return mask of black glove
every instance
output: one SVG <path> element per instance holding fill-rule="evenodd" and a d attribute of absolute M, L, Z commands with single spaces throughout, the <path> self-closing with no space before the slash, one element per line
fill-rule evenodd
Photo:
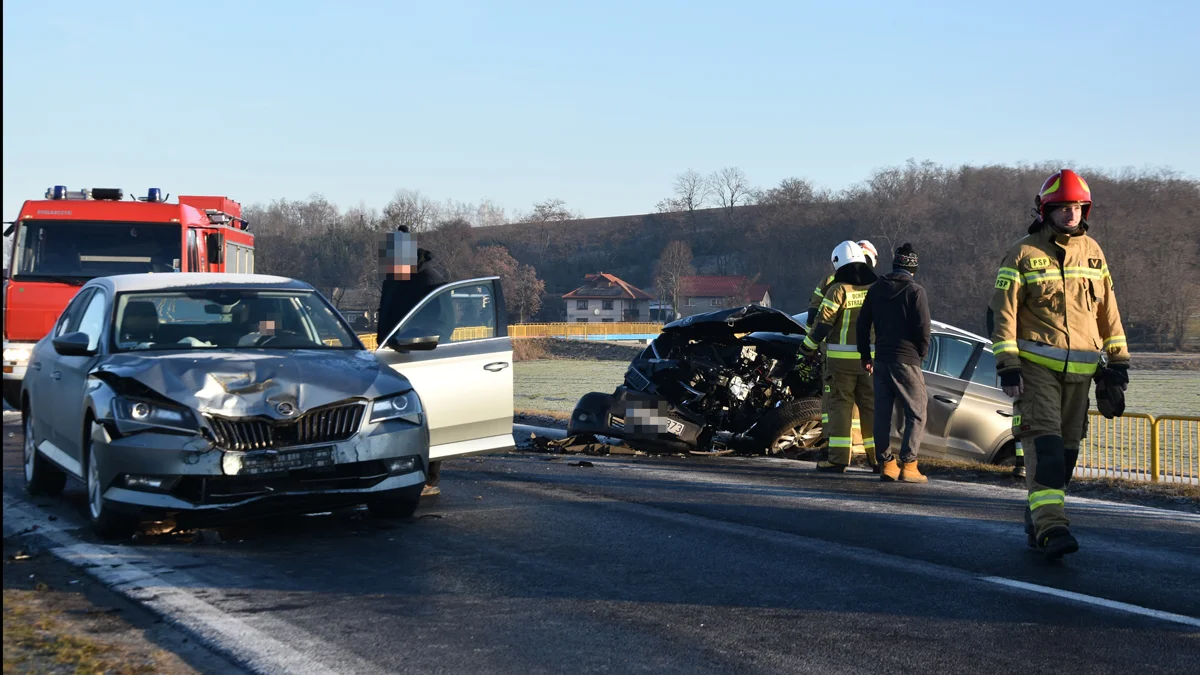
<path fill-rule="evenodd" d="M 1119 364 L 1112 364 L 1106 367 L 1106 377 L 1111 385 L 1119 385 L 1125 388 L 1129 383 L 1129 365 L 1124 363 Z"/>
<path fill-rule="evenodd" d="M 999 374 L 1000 376 L 1001 387 L 1013 387 L 1020 386 L 1021 382 L 1021 368 L 1014 368 L 1009 370 L 1003 371 Z"/>

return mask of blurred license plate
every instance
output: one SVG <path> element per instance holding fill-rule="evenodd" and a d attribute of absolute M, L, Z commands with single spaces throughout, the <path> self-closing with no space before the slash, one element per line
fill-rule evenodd
<path fill-rule="evenodd" d="M 288 450 L 275 453 L 258 453 L 244 456 L 240 474 L 251 475 L 280 472 L 289 470 L 329 467 L 334 466 L 333 447 L 321 447 L 296 450 Z"/>

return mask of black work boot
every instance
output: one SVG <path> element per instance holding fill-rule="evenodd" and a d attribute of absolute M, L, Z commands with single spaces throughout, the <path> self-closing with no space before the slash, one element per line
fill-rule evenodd
<path fill-rule="evenodd" d="M 1079 544 L 1066 527 L 1052 527 L 1039 537 L 1040 546 L 1047 558 L 1051 560 L 1057 560 L 1068 554 L 1078 552 Z"/>
<path fill-rule="evenodd" d="M 845 465 L 827 461 L 819 461 L 816 466 L 816 470 L 819 472 L 844 473 L 846 470 L 847 466 Z"/>

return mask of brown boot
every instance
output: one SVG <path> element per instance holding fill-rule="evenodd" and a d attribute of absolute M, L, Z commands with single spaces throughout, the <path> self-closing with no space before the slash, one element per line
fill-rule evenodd
<path fill-rule="evenodd" d="M 900 482 L 917 483 L 928 483 L 928 478 L 919 472 L 917 459 L 912 461 L 904 463 L 901 469 L 899 478 Z"/>
<path fill-rule="evenodd" d="M 901 470 L 900 465 L 894 457 L 881 464 L 881 481 L 896 481 L 900 478 Z"/>

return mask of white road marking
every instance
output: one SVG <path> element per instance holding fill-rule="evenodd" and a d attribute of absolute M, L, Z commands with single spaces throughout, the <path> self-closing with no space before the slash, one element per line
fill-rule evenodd
<path fill-rule="evenodd" d="M 157 552 L 143 547 L 89 544 L 80 540 L 26 504 L 6 494 L 2 497 L 5 535 L 38 526 L 34 533 L 51 541 L 50 553 L 74 565 L 83 566 L 86 572 L 117 592 L 143 605 L 194 636 L 203 644 L 225 655 L 252 672 L 326 675 L 379 672 L 379 668 L 287 622 L 259 615 L 251 621 L 243 620 L 197 597 L 194 591 L 203 591 L 208 585 L 155 559 Z M 330 667 L 317 660 L 318 656 L 334 666 Z M 170 572 L 169 578 L 159 575 Z"/>
<path fill-rule="evenodd" d="M 1200 628 L 1200 619 L 1171 613 L 1107 599 L 1000 577 L 989 576 L 981 578 L 984 581 L 1020 589 L 1059 597 L 1123 612 L 1141 615 L 1165 621 L 1187 625 Z"/>

